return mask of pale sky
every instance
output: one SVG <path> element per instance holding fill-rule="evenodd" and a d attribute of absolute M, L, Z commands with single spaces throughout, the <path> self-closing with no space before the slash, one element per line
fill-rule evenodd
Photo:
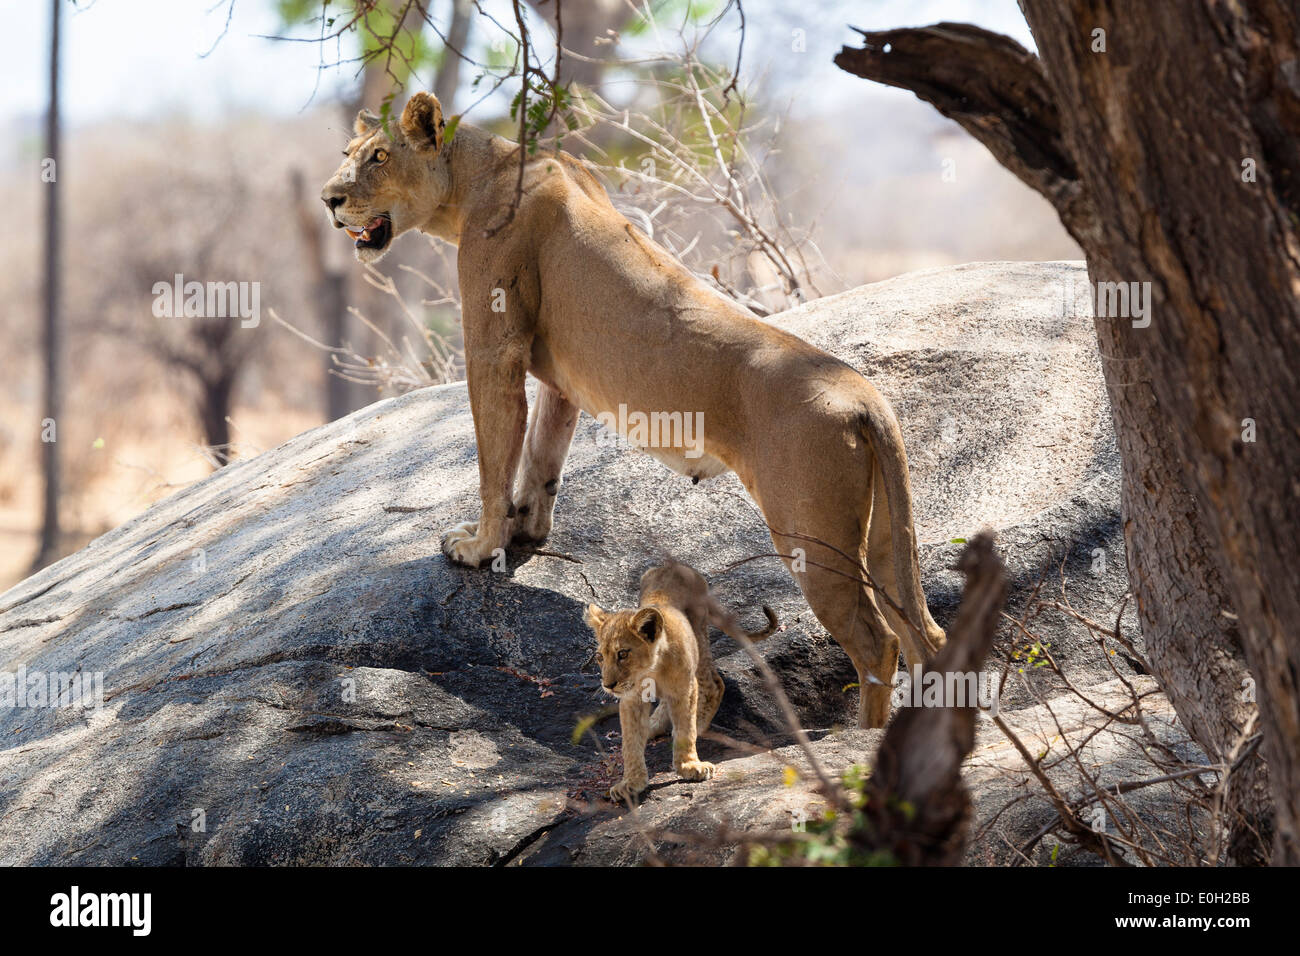
<path fill-rule="evenodd" d="M 139 119 L 176 112 L 213 120 L 248 110 L 281 115 L 297 113 L 311 99 L 322 51 L 317 44 L 280 42 L 258 38 L 278 29 L 272 0 L 236 0 L 229 31 L 220 40 L 226 20 L 227 0 L 80 0 L 76 8 L 63 0 L 63 109 L 71 126 L 124 117 Z M 856 37 L 846 25 L 874 28 L 925 24 L 943 20 L 974 22 L 1032 46 L 1028 31 L 1015 0 L 801 0 L 747 0 L 746 76 L 763 75 L 766 82 L 786 93 L 814 97 L 817 107 L 833 110 L 864 96 L 911 97 L 852 77 L 832 66 L 829 56 Z M 37 122 L 45 107 L 49 20 L 49 0 L 6 0 L 3 16 L 3 81 L 0 85 L 0 125 Z M 353 67 L 323 73 L 316 101 L 329 102 L 339 88 L 351 86 Z M 793 28 L 806 29 L 808 52 L 796 61 L 789 60 L 789 37 Z M 483 6 L 509 23 L 509 8 L 505 0 L 489 0 Z M 206 60 L 198 56 L 216 43 L 216 48 Z"/>

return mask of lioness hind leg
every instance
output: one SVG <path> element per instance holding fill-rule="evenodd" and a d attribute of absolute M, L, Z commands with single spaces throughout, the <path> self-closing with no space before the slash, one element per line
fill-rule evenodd
<path fill-rule="evenodd" d="M 840 521 L 827 528 L 810 519 L 802 523 L 795 517 L 776 516 L 768 520 L 774 529 L 789 528 L 802 536 L 785 538 L 774 531 L 771 538 L 779 554 L 804 556 L 797 566 L 786 560 L 813 613 L 849 656 L 857 672 L 860 691 L 858 723 L 860 727 L 882 727 L 888 720 L 893 678 L 898 666 L 899 638 L 873 600 L 869 588 L 860 581 L 861 569 L 855 564 L 864 542 L 856 536 L 862 527 L 857 516 L 847 508 Z"/>
<path fill-rule="evenodd" d="M 800 581 L 803 592 L 814 613 L 849 656 L 856 669 L 860 691 L 858 725 L 864 728 L 882 728 L 888 722 L 893 681 L 897 670 L 900 640 L 879 610 L 867 588 L 831 572 L 809 568 Z"/>
<path fill-rule="evenodd" d="M 931 617 L 919 579 L 918 556 L 913 548 L 908 568 L 902 571 L 910 576 L 919 609 L 910 608 L 899 585 L 888 501 L 879 459 L 874 464 L 872 504 L 868 529 L 867 567 L 876 583 L 910 615 L 920 613 L 923 633 L 921 640 L 891 606 L 881 599 L 878 604 L 893 630 L 899 635 L 908 667 L 924 666 L 945 642 L 944 632 Z"/>
<path fill-rule="evenodd" d="M 565 399 L 560 392 L 543 383 L 539 388 L 526 435 L 513 501 L 515 514 L 512 539 L 538 541 L 545 539 L 551 530 L 553 511 L 561 476 L 579 415 L 579 409 Z"/>

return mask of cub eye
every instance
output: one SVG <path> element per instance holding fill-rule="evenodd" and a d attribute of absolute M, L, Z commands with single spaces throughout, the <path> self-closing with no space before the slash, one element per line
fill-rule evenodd
<path fill-rule="evenodd" d="M 618 651 L 617 660 L 622 661 L 626 659 L 630 652 L 628 649 L 622 649 Z"/>
<path fill-rule="evenodd" d="M 380 164 L 386 162 L 389 157 L 389 155 L 387 151 L 383 149 L 378 149 L 373 156 L 373 161 Z"/>

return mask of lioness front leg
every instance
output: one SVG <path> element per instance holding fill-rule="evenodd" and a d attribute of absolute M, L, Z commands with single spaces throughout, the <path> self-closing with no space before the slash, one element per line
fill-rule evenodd
<path fill-rule="evenodd" d="M 715 769 L 714 764 L 700 760 L 696 749 L 698 688 L 696 680 L 692 677 L 688 693 L 670 700 L 669 705 L 673 728 L 673 747 L 674 767 L 683 779 L 691 781 L 707 780 L 713 776 Z"/>
<path fill-rule="evenodd" d="M 565 461 L 580 411 L 558 391 L 544 383 L 539 388 L 529 424 L 513 500 L 516 514 L 513 536 L 515 540 L 543 541 L 551 531 L 553 510 Z"/>
<path fill-rule="evenodd" d="M 645 789 L 648 784 L 648 775 L 645 760 L 650 704 L 639 699 L 636 695 L 619 699 L 619 705 L 624 771 L 621 782 L 610 789 L 610 796 L 615 800 L 629 802 Z"/>
<path fill-rule="evenodd" d="M 498 549 L 504 549 L 511 536 L 514 514 L 511 498 L 511 487 L 521 454 L 527 413 L 527 402 L 524 388 L 525 368 L 522 361 L 500 361 L 500 353 L 482 359 L 470 351 L 467 340 L 467 381 L 476 437 L 480 478 L 481 515 L 479 521 L 462 523 L 447 533 L 442 540 L 442 550 L 456 563 L 477 567 Z"/>

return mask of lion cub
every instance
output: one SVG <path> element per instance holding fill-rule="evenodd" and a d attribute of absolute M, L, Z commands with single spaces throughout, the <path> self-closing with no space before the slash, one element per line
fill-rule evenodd
<path fill-rule="evenodd" d="M 587 607 L 585 618 L 597 638 L 603 688 L 618 698 L 623 747 L 624 773 L 622 781 L 610 789 L 610 797 L 627 802 L 649 784 L 644 754 L 647 740 L 673 728 L 673 766 L 685 780 L 706 780 L 714 774 L 714 764 L 699 760 L 695 738 L 708 727 L 721 702 L 724 685 L 714 665 L 708 642 L 708 628 L 711 624 L 734 638 L 740 633 L 753 642 L 765 638 L 777 628 L 777 618 L 770 608 L 763 606 L 769 624 L 762 631 L 744 633 L 734 612 L 723 607 L 710 593 L 705 579 L 690 566 L 671 560 L 642 575 L 638 610 L 607 612 L 593 604 Z M 651 703 L 657 699 L 661 702 L 652 715 Z"/>

